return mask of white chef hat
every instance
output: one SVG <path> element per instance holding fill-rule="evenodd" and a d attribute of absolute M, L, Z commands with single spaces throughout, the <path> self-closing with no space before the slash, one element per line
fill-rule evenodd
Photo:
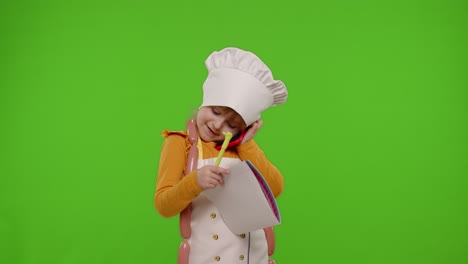
<path fill-rule="evenodd" d="M 205 62 L 208 72 L 208 76 L 203 85 L 203 102 L 201 106 L 224 106 L 229 107 L 236 111 L 243 119 L 248 126 L 260 118 L 261 112 L 272 106 L 283 104 L 289 95 L 283 82 L 274 79 L 270 70 L 255 54 L 236 48 L 226 48 L 216 52 L 216 51 L 209 55 Z"/>

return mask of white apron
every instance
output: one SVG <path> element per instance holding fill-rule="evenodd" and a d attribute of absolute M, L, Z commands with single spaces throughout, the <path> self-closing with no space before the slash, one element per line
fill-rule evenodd
<path fill-rule="evenodd" d="M 196 264 L 269 264 L 266 237 L 263 229 L 243 234 L 233 234 L 224 223 L 217 208 L 202 194 L 192 201 L 191 228 L 191 236 L 189 239 L 190 249 L 189 264 Z M 225 168 L 229 168 L 241 161 L 239 159 L 231 158 L 223 158 L 219 166 Z M 216 158 L 209 159 L 198 159 L 198 168 L 208 165 L 214 165 Z"/>

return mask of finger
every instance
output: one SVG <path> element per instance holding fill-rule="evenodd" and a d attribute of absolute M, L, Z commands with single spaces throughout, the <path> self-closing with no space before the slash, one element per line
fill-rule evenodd
<path fill-rule="evenodd" d="M 207 183 L 206 185 L 206 189 L 212 189 L 216 187 L 216 184 L 211 183 Z"/>
<path fill-rule="evenodd" d="M 220 185 L 224 185 L 224 177 L 225 176 L 221 175 L 219 181 Z"/>
<path fill-rule="evenodd" d="M 221 175 L 215 175 L 214 178 L 218 183 L 219 184 L 223 184 L 224 180 L 224 177 Z"/>
<path fill-rule="evenodd" d="M 211 171 L 214 173 L 218 175 L 221 174 L 229 174 L 230 172 L 230 170 L 225 168 L 219 167 L 213 167 L 213 169 Z"/>
<path fill-rule="evenodd" d="M 261 128 L 263 124 L 263 120 L 261 119 L 260 119 L 256 121 L 257 123 L 258 129 L 260 129 Z"/>
<path fill-rule="evenodd" d="M 214 186 L 211 188 L 213 188 L 221 184 L 219 180 L 214 178 L 211 178 L 209 181 L 210 186 Z"/>
<path fill-rule="evenodd" d="M 259 130 L 262 126 L 263 124 L 263 120 L 259 119 L 260 120 L 255 121 L 253 128 L 255 128 L 255 131 Z"/>
<path fill-rule="evenodd" d="M 251 133 L 249 134 L 253 136 L 254 135 L 255 135 L 259 128 L 258 124 L 256 124 L 253 126 L 252 127 L 249 132 Z"/>

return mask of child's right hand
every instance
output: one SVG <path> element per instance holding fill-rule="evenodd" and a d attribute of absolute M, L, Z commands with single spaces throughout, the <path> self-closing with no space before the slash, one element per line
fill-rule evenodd
<path fill-rule="evenodd" d="M 227 169 L 223 168 L 212 165 L 207 165 L 197 170 L 197 181 L 199 185 L 203 190 L 215 188 L 218 185 L 223 184 L 223 178 L 222 174 L 227 174 L 231 172 Z"/>

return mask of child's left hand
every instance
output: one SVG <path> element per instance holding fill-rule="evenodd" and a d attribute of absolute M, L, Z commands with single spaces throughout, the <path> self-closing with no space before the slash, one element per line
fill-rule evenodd
<path fill-rule="evenodd" d="M 243 139 L 242 138 L 241 144 L 242 144 L 253 138 L 257 132 L 261 127 L 263 124 L 263 120 L 259 119 L 260 120 L 255 121 L 247 131 Z"/>

